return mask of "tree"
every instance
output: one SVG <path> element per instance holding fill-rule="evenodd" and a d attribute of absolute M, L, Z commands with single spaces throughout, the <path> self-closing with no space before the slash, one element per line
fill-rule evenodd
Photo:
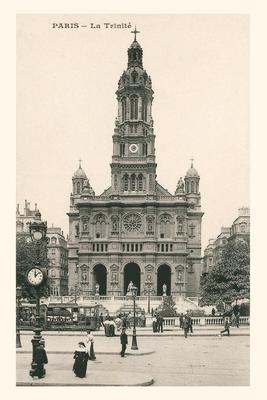
<path fill-rule="evenodd" d="M 248 242 L 244 241 L 239 241 L 237 242 L 228 242 L 224 249 L 220 260 L 209 273 L 202 276 L 200 285 L 201 295 L 201 305 L 212 305 L 221 302 L 231 303 L 239 299 L 249 299 L 250 293 L 250 255 Z"/>
<path fill-rule="evenodd" d="M 28 242 L 26 237 L 17 235 L 16 242 L 16 285 L 22 287 L 22 297 L 31 298 L 35 297 L 35 288 L 32 288 L 27 282 L 26 278 L 26 274 L 27 270 L 34 266 L 39 262 L 41 267 L 48 267 L 47 250 L 47 245 L 44 240 L 39 243 Z M 46 296 L 48 287 L 47 282 L 43 282 L 45 283 L 40 286 L 40 296 Z"/>
<path fill-rule="evenodd" d="M 177 315 L 175 304 L 174 300 L 173 300 L 172 296 L 163 296 L 163 303 L 158 306 L 157 310 L 163 317 L 172 317 Z"/>

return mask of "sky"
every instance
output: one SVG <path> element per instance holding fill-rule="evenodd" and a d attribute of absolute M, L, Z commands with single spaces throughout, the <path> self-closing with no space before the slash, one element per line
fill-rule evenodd
<path fill-rule="evenodd" d="M 200 189 L 204 214 L 202 222 L 202 249 L 208 244 L 208 239 L 218 235 L 222 226 L 230 226 L 238 214 L 238 208 L 249 205 L 249 58 L 248 15 L 202 15 L 77 15 L 24 15 L 17 17 L 17 184 L 16 196 L 22 213 L 25 198 L 31 203 L 31 209 L 36 202 L 44 220 L 68 233 L 68 220 L 69 196 L 72 189 L 72 175 L 78 167 L 78 159 L 82 159 L 82 165 L 97 196 L 110 186 L 110 165 L 112 153 L 112 137 L 117 109 L 116 91 L 119 77 L 127 66 L 127 50 L 133 40 L 133 31 L 135 24 L 140 32 L 137 39 L 143 49 L 143 63 L 147 73 L 151 76 L 154 98 L 152 110 L 156 140 L 157 181 L 173 194 L 179 177 L 184 176 L 190 165 L 190 158 L 194 158 L 194 165 L 200 176 Z M 53 28 L 53 24 L 77 23 L 88 28 Z M 104 22 L 131 24 L 131 28 L 105 28 Z M 100 29 L 87 27 L 92 23 L 101 25 Z"/>

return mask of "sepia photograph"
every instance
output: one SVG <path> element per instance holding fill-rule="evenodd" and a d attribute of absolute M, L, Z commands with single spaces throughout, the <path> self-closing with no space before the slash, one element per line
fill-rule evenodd
<path fill-rule="evenodd" d="M 16 14 L 16 206 L 16 341 L 16 386 L 187 386 L 250 386 L 250 251 L 249 84 L 249 14 L 38 14 Z"/>

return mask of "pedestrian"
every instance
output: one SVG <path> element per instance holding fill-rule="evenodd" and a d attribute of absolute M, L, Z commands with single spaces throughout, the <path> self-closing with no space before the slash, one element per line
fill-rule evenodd
<path fill-rule="evenodd" d="M 163 332 L 163 324 L 164 320 L 161 314 L 159 314 L 157 318 L 157 328 L 158 332 L 164 333 Z"/>
<path fill-rule="evenodd" d="M 48 363 L 47 355 L 46 352 L 44 348 L 44 340 L 41 339 L 35 349 L 34 356 L 34 360 L 36 363 L 37 367 L 36 369 L 37 375 L 39 379 L 43 378 L 46 372 L 43 365 Z"/>
<path fill-rule="evenodd" d="M 31 314 L 30 319 L 30 325 L 33 326 L 35 325 L 36 319 L 34 314 Z"/>
<path fill-rule="evenodd" d="M 227 335 L 230 336 L 230 324 L 228 320 L 228 319 L 225 318 L 224 326 L 224 330 L 221 331 L 219 336 L 220 336 L 224 333 L 227 332 Z"/>
<path fill-rule="evenodd" d="M 187 317 L 188 323 L 188 333 L 189 331 L 191 335 L 193 332 L 193 322 L 192 318 L 190 314 L 189 313 Z"/>
<path fill-rule="evenodd" d="M 152 325 L 153 333 L 157 332 L 157 320 L 155 316 L 155 314 L 152 319 Z"/>
<path fill-rule="evenodd" d="M 126 333 L 126 329 L 124 328 L 123 327 L 120 337 L 121 346 L 122 346 L 120 354 L 122 358 L 123 357 L 124 357 L 126 349 L 128 342 L 128 337 Z"/>
<path fill-rule="evenodd" d="M 127 326 L 127 317 L 125 313 L 124 313 L 122 317 L 122 328 L 125 328 L 126 330 Z"/>
<path fill-rule="evenodd" d="M 86 376 L 87 367 L 87 363 L 89 358 L 88 352 L 84 343 L 85 342 L 79 342 L 78 345 L 77 349 L 75 350 L 74 357 L 75 361 L 73 367 L 73 369 L 75 376 L 82 378 Z"/>
<path fill-rule="evenodd" d="M 110 321 L 108 317 L 104 322 L 105 336 L 108 336 L 106 337 L 110 336 L 110 331 L 109 329 Z"/>
<path fill-rule="evenodd" d="M 120 333 L 120 332 L 122 328 L 122 321 L 120 317 L 118 315 L 115 320 L 116 328 L 116 332 Z"/>
<path fill-rule="evenodd" d="M 104 328 L 104 323 L 103 314 L 101 313 L 99 317 L 100 327 L 103 326 Z"/>
<path fill-rule="evenodd" d="M 234 312 L 233 312 L 231 316 L 230 322 L 231 320 L 231 325 L 234 326 L 236 325 L 236 316 Z"/>
<path fill-rule="evenodd" d="M 238 311 L 236 315 L 236 327 L 239 328 L 240 320 L 240 312 Z"/>
<path fill-rule="evenodd" d="M 86 339 L 87 350 L 89 355 L 89 359 L 93 361 L 97 359 L 96 358 L 94 350 L 94 337 L 90 329 L 89 331 L 88 329 Z"/>
<path fill-rule="evenodd" d="M 187 314 L 183 319 L 183 323 L 184 335 L 186 339 L 187 337 L 189 326 L 189 322 Z"/>
<path fill-rule="evenodd" d="M 180 328 L 183 329 L 184 317 L 183 313 L 182 312 L 179 318 Z"/>
<path fill-rule="evenodd" d="M 112 318 L 109 322 L 109 336 L 115 336 L 115 331 L 116 325 L 113 319 Z"/>

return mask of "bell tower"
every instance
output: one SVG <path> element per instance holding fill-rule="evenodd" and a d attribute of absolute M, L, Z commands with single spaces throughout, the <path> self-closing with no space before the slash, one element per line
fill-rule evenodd
<path fill-rule="evenodd" d="M 134 34 L 134 40 L 128 51 L 128 59 L 127 70 L 123 72 L 119 80 L 116 93 L 118 104 L 118 114 L 115 122 L 115 126 L 113 138 L 113 153 L 111 167 L 112 181 L 111 188 L 112 194 L 132 196 L 139 196 L 149 194 L 154 195 L 156 188 L 156 184 L 155 140 L 152 115 L 152 108 L 153 94 L 151 78 L 143 68 L 143 51 L 135 36 L 138 32 L 135 27 Z"/>

